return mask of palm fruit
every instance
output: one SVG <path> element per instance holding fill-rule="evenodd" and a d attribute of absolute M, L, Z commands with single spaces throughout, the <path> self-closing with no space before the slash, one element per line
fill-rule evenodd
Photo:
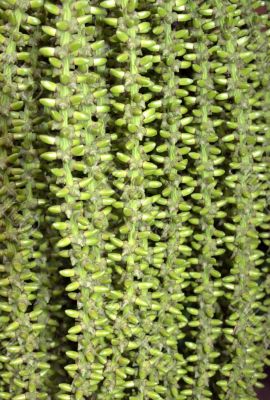
<path fill-rule="evenodd" d="M 259 236 L 259 249 L 261 252 L 261 257 L 259 267 L 259 284 L 263 286 L 264 297 L 261 295 L 257 300 L 256 309 L 254 306 L 255 314 L 260 314 L 261 318 L 259 323 L 263 325 L 261 340 L 256 340 L 256 352 L 252 353 L 253 360 L 253 364 L 256 365 L 252 382 L 249 381 L 250 387 L 252 384 L 256 388 L 260 388 L 264 386 L 260 381 L 265 378 L 264 369 L 265 364 L 269 363 L 269 351 L 268 346 L 269 340 L 269 336 L 267 332 L 269 325 L 268 307 L 269 299 L 269 284 L 268 280 L 269 270 L 269 213 L 268 208 L 269 200 L 269 179 L 266 167 L 269 163 L 269 112 L 267 108 L 269 104 L 269 73 L 267 73 L 267 48 L 269 48 L 269 23 L 267 14 L 257 16 L 253 12 L 247 20 L 249 28 L 251 29 L 252 47 L 250 47 L 256 55 L 256 61 L 252 75 L 252 87 L 254 88 L 252 98 L 252 105 L 257 110 L 262 110 L 260 117 L 256 119 L 256 124 L 252 124 L 252 129 L 257 131 L 257 141 L 253 155 L 254 163 L 253 170 L 256 175 L 261 195 L 256 200 L 256 210 L 261 214 L 261 222 L 257 229 Z M 267 9 L 263 8 L 262 11 L 267 13 Z"/>
<path fill-rule="evenodd" d="M 110 9 L 110 19 L 105 18 L 103 22 L 109 26 L 106 30 L 111 46 L 111 57 L 115 60 L 110 71 L 112 77 L 110 86 L 112 119 L 110 123 L 111 129 L 118 136 L 112 150 L 114 155 L 113 184 L 116 189 L 116 201 L 113 205 L 119 216 L 119 222 L 114 231 L 114 236 L 111 241 L 117 247 L 108 256 L 111 262 L 115 290 L 111 294 L 111 302 L 108 306 L 112 321 L 113 336 L 108 349 L 110 359 L 104 373 L 104 380 L 97 394 L 97 399 L 133 399 L 160 398 L 154 388 L 157 384 L 161 394 L 166 388 L 156 375 L 156 367 L 159 363 L 164 375 L 168 364 L 168 357 L 162 357 L 161 344 L 156 340 L 165 341 L 170 339 L 166 332 L 163 339 L 158 334 L 155 320 L 161 311 L 158 272 L 162 267 L 165 254 L 165 246 L 156 230 L 163 226 L 163 221 L 167 213 L 162 211 L 158 203 L 161 196 L 157 193 L 162 185 L 160 178 L 164 173 L 154 158 L 158 122 L 161 118 L 160 105 L 160 93 L 162 89 L 156 82 L 155 78 L 147 76 L 152 63 L 159 61 L 159 47 L 153 35 L 147 35 L 150 26 L 151 2 L 124 1 L 116 4 Z M 100 4 L 106 9 L 107 1 Z"/>
<path fill-rule="evenodd" d="M 44 220 L 42 215 L 46 201 L 42 192 L 44 186 L 36 140 L 36 129 L 41 120 L 38 114 L 38 105 L 35 98 L 38 91 L 37 50 L 41 34 L 40 26 L 42 17 L 41 4 L 35 1 L 27 1 L 22 4 L 14 4 L 14 2 L 2 2 L 0 15 L 1 23 L 1 72 L 0 76 L 1 94 L 1 115 L 0 120 L 2 137 L 0 145 L 1 173 L 1 260 L 0 297 L 1 323 L 0 334 L 1 342 L 0 397 L 6 399 L 44 399 L 49 397 L 48 378 L 54 374 L 50 369 L 50 362 L 53 357 L 50 353 L 54 349 L 53 329 L 54 321 L 50 314 L 48 303 L 51 295 L 48 283 L 49 279 L 46 256 L 48 244 L 41 227 Z M 44 330 L 47 324 L 49 329 Z"/>
<path fill-rule="evenodd" d="M 187 310 L 189 331 L 186 335 L 184 343 L 187 363 L 187 372 L 182 378 L 182 398 L 212 398 L 211 382 L 214 378 L 218 368 L 217 359 L 219 352 L 217 341 L 221 333 L 222 323 L 218 299 L 223 295 L 221 276 L 219 269 L 220 258 L 224 252 L 222 240 L 224 233 L 216 226 L 216 221 L 227 216 L 223 209 L 226 203 L 223 198 L 223 190 L 220 177 L 224 175 L 224 158 L 221 153 L 217 131 L 223 122 L 220 116 L 223 110 L 221 100 L 224 96 L 223 89 L 213 72 L 219 65 L 215 55 L 217 37 L 215 33 L 220 21 L 217 13 L 213 21 L 214 6 L 213 2 L 195 2 L 189 1 L 182 9 L 183 15 L 190 16 L 192 29 L 190 29 L 189 37 L 185 39 L 185 45 L 192 49 L 190 71 L 193 80 L 188 88 L 191 92 L 191 100 L 187 99 L 185 104 L 190 105 L 189 113 L 192 117 L 192 121 L 187 130 L 190 140 L 191 150 L 188 155 L 190 159 L 187 172 L 194 183 L 191 193 L 191 211 L 193 226 L 193 233 L 189 240 L 192 258 L 194 262 L 190 270 L 191 284 L 187 295 Z"/>
<path fill-rule="evenodd" d="M 189 271 L 198 261 L 196 257 L 192 257 L 190 242 L 197 220 L 191 210 L 191 199 L 197 183 L 187 172 L 193 161 L 191 154 L 195 157 L 197 153 L 192 151 L 195 144 L 194 130 L 192 126 L 193 116 L 188 116 L 189 108 L 193 106 L 196 101 L 192 88 L 193 81 L 189 76 L 194 56 L 190 39 L 189 23 L 191 16 L 187 11 L 185 5 L 172 1 L 155 7 L 153 32 L 160 47 L 160 58 L 153 68 L 157 74 L 157 80 L 162 86 L 160 103 L 162 115 L 158 128 L 158 144 L 156 148 L 156 154 L 151 156 L 165 172 L 161 178 L 162 187 L 157 192 L 161 192 L 162 196 L 158 201 L 162 210 L 166 212 L 166 217 L 159 228 L 159 234 L 161 242 L 165 250 L 164 260 L 160 268 L 159 276 L 160 282 L 159 295 L 160 309 L 153 331 L 157 331 L 163 340 L 157 341 L 157 351 L 158 361 L 163 363 L 163 369 L 158 368 L 155 373 L 159 380 L 159 386 L 153 388 L 150 398 L 160 398 L 163 394 L 167 399 L 184 398 L 190 393 L 190 389 L 183 386 L 193 381 L 186 368 L 187 362 L 185 351 L 185 344 L 194 349 L 193 337 L 189 340 L 186 336 L 186 329 L 188 321 L 189 300 L 185 301 L 185 295 L 190 285 L 190 279 Z M 159 391 L 160 386 L 164 387 L 163 392 Z"/>
<path fill-rule="evenodd" d="M 40 54 L 47 59 L 55 71 L 51 79 L 41 81 L 44 91 L 43 97 L 39 100 L 51 120 L 49 133 L 40 135 L 40 141 L 47 145 L 47 150 L 40 157 L 51 165 L 50 173 L 55 176 L 55 183 L 51 184 L 52 204 L 47 211 L 55 217 L 51 226 L 59 232 L 60 238 L 56 244 L 59 254 L 63 258 L 65 266 L 59 273 L 66 278 L 66 291 L 72 302 L 72 308 L 66 309 L 65 314 L 73 320 L 66 337 L 76 346 L 75 352 L 71 349 L 67 351 L 68 363 L 65 367 L 70 379 L 59 383 L 59 399 L 73 398 L 83 399 L 95 392 L 103 378 L 103 373 L 106 363 L 106 350 L 113 335 L 111 324 L 111 313 L 106 308 L 111 290 L 111 260 L 118 255 L 111 250 L 117 248 L 110 243 L 111 235 L 107 229 L 111 214 L 111 207 L 114 202 L 114 191 L 107 179 L 112 158 L 110 151 L 111 135 L 107 131 L 107 123 L 109 107 L 104 77 L 106 70 L 106 44 L 101 34 L 99 25 L 106 14 L 105 10 L 95 5 L 84 2 L 63 1 L 57 5 L 48 2 L 44 4 L 49 16 L 43 29 L 48 35 L 48 45 L 39 49 Z"/>
<path fill-rule="evenodd" d="M 0 399 L 114 400 L 189 400 L 253 400 L 264 376 L 263 366 L 270 363 L 269 342 L 269 135 L 270 110 L 269 83 L 269 17 L 255 13 L 262 1 L 216 0 L 100 0 L 63 0 L 56 2 L 37 0 L 18 2 L 2 0 L 0 4 L 1 110 L 0 167 L 2 172 L 0 236 L 0 323 Z"/>
<path fill-rule="evenodd" d="M 221 370 L 221 380 L 217 381 L 224 393 L 220 392 L 219 398 L 223 399 L 246 398 L 253 399 L 255 395 L 254 386 L 259 376 L 261 360 L 257 358 L 256 346 L 264 339 L 263 325 L 264 317 L 259 300 L 264 298 L 264 287 L 260 285 L 262 259 L 263 253 L 260 249 L 260 240 L 258 230 L 264 218 L 264 177 L 258 174 L 258 170 L 260 158 L 258 144 L 261 138 L 264 142 L 264 137 L 258 133 L 257 128 L 264 130 L 262 123 L 260 126 L 261 111 L 257 109 L 256 98 L 256 92 L 260 82 L 256 67 L 255 59 L 258 45 L 252 38 L 252 32 L 242 28 L 244 22 L 252 24 L 249 18 L 253 18 L 255 2 L 244 2 L 241 7 L 228 5 L 230 9 L 227 19 L 223 20 L 220 39 L 224 37 L 226 41 L 222 49 L 227 62 L 227 88 L 228 100 L 226 106 L 226 121 L 229 132 L 223 139 L 225 151 L 229 153 L 227 160 L 227 167 L 230 173 L 225 179 L 226 190 L 225 195 L 230 206 L 224 226 L 227 232 L 225 237 L 226 253 L 231 262 L 223 279 L 223 285 L 226 292 L 225 296 L 228 309 L 225 315 L 224 333 L 226 346 L 223 344 L 222 351 L 226 356 L 226 361 Z M 232 138 L 227 141 L 226 136 Z"/>

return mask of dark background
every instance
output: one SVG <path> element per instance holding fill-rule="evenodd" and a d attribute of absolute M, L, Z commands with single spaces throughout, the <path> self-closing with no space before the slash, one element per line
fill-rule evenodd
<path fill-rule="evenodd" d="M 266 373 L 268 373 L 268 378 L 264 381 L 265 385 L 264 389 L 260 389 L 257 393 L 258 393 L 258 398 L 261 400 L 270 400 L 270 368 L 267 368 Z"/>

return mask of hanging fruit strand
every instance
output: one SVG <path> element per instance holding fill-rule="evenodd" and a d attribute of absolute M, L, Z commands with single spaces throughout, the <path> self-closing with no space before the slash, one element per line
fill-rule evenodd
<path fill-rule="evenodd" d="M 222 367 L 221 372 L 226 377 L 216 383 L 225 391 L 218 396 L 222 399 L 233 399 L 246 395 L 253 399 L 255 395 L 253 387 L 259 377 L 259 365 L 256 360 L 256 348 L 255 344 L 261 341 L 263 336 L 262 325 L 264 318 L 261 314 L 258 300 L 264 297 L 263 286 L 259 285 L 261 259 L 263 254 L 259 248 L 260 242 L 257 228 L 262 222 L 264 216 L 260 211 L 260 196 L 263 196 L 263 182 L 257 177 L 256 168 L 256 162 L 257 148 L 255 147 L 261 136 L 257 134 L 256 121 L 261 116 L 261 112 L 256 110 L 256 102 L 252 85 L 254 72 L 256 67 L 254 61 L 256 56 L 253 51 L 250 33 L 241 31 L 245 21 L 253 10 L 254 4 L 247 2 L 241 3 L 241 10 L 237 4 L 231 6 L 228 1 L 229 12 L 220 32 L 226 41 L 222 49 L 224 58 L 227 62 L 228 78 L 227 128 L 231 131 L 223 139 L 224 145 L 223 152 L 230 154 L 227 159 L 230 175 L 225 178 L 226 195 L 230 209 L 225 227 L 231 236 L 231 240 L 226 243 L 228 256 L 231 260 L 232 266 L 228 271 L 228 275 L 223 278 L 228 303 L 228 313 L 223 331 L 228 345 L 223 346 L 226 362 Z"/>
<path fill-rule="evenodd" d="M 1 191 L 2 214 L 1 219 L 1 275 L 0 283 L 1 291 L 1 344 L 0 397 L 6 399 L 44 399 L 48 397 L 47 379 L 55 374 L 50 369 L 51 356 L 49 351 L 53 349 L 53 328 L 44 329 L 50 320 L 53 324 L 48 304 L 51 294 L 48 281 L 46 252 L 48 248 L 48 243 L 41 229 L 46 198 L 41 197 L 44 186 L 38 150 L 36 128 L 40 121 L 36 99 L 39 89 L 37 84 L 38 76 L 38 48 L 40 40 L 42 11 L 39 3 L 27 1 L 22 5 L 8 3 L 1 5 L 2 32 L 1 41 L 1 96 L 0 100 L 1 116 L 1 164 L 3 185 Z"/>
<path fill-rule="evenodd" d="M 99 35 L 100 31 L 99 24 L 105 13 L 93 3 L 87 4 L 83 2 L 64 1 L 59 5 L 44 3 L 49 15 L 45 29 L 51 38 L 51 46 L 40 48 L 40 54 L 47 58 L 55 71 L 52 81 L 43 80 L 42 85 L 47 91 L 48 97 L 39 100 L 52 119 L 50 135 L 40 135 L 40 140 L 50 146 L 48 151 L 42 154 L 42 158 L 52 164 L 51 172 L 56 178 L 56 184 L 51 186 L 51 190 L 55 197 L 55 203 L 48 210 L 55 218 L 52 225 L 62 237 L 56 244 L 65 265 L 59 272 L 64 277 L 70 279 L 70 283 L 66 286 L 67 295 L 74 301 L 74 308 L 65 310 L 67 316 L 74 320 L 74 324 L 68 331 L 67 339 L 76 344 L 74 349 L 67 350 L 66 356 L 73 361 L 64 367 L 71 379 L 58 385 L 61 391 L 57 398 L 62 400 L 71 399 L 81 400 L 95 392 L 103 378 L 103 370 L 106 363 L 106 355 L 101 353 L 107 348 L 112 329 L 106 311 L 106 299 L 111 287 L 111 271 L 105 256 L 105 243 L 111 238 L 107 230 L 110 216 L 113 191 L 107 179 L 107 175 L 112 157 L 110 153 L 110 136 L 106 131 L 107 114 L 109 110 L 104 77 L 106 61 L 106 50 L 105 43 Z"/>

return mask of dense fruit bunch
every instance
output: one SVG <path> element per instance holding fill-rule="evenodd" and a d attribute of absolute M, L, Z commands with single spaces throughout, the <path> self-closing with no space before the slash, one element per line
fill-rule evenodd
<path fill-rule="evenodd" d="M 256 0 L 77 0 L 51 2 L 40 0 L 0 0 L 0 180 L 0 399 L 25 400 L 49 399 L 70 400 L 209 400 L 256 400 L 256 389 L 262 386 L 264 364 L 270 364 L 270 292 L 269 256 L 270 234 L 269 200 L 270 196 L 270 25 L 267 13 L 259 15 L 256 11 L 264 3 Z"/>

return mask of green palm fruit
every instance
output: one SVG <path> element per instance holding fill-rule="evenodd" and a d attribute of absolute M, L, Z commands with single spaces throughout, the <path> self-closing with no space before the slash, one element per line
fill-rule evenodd
<path fill-rule="evenodd" d="M 100 369 L 95 373 L 95 364 L 100 362 L 99 353 L 108 347 L 113 332 L 110 325 L 110 315 L 106 313 L 106 306 L 111 288 L 111 264 L 107 256 L 106 244 L 111 237 L 106 232 L 111 215 L 114 192 L 107 177 L 112 159 L 110 152 L 111 137 L 107 126 L 109 106 L 104 77 L 106 73 L 106 44 L 101 35 L 101 28 L 96 28 L 91 22 L 94 17 L 101 23 L 104 15 L 103 9 L 82 3 L 75 6 L 72 1 L 64 1 L 58 7 L 49 3 L 47 9 L 50 15 L 46 23 L 55 32 L 52 43 L 54 47 L 44 47 L 39 50 L 55 68 L 54 81 L 42 81 L 42 85 L 49 92 L 39 100 L 52 122 L 53 131 L 51 136 L 40 135 L 40 140 L 50 148 L 40 156 L 51 165 L 50 172 L 55 178 L 55 184 L 51 186 L 52 204 L 48 211 L 58 217 L 52 225 L 61 236 L 55 245 L 59 255 L 70 260 L 72 273 L 62 275 L 70 278 L 71 283 L 66 282 L 66 292 L 72 301 L 71 308 L 65 311 L 66 315 L 73 319 L 66 338 L 77 343 L 78 356 L 74 364 L 65 365 L 65 369 L 73 386 L 73 394 L 77 400 L 95 392 L 96 384 L 102 380 L 104 363 L 100 364 Z M 59 387 L 61 391 L 58 398 L 65 398 L 69 383 L 62 382 Z M 57 52 L 61 47 L 66 48 L 64 52 Z M 69 27 L 72 22 L 73 30 L 69 32 Z M 72 87 L 76 84 L 76 92 Z M 85 383 L 81 384 L 84 376 Z M 79 167 L 80 162 L 84 167 Z"/>
<path fill-rule="evenodd" d="M 116 247 L 114 252 L 108 255 L 110 259 L 114 278 L 121 283 L 118 289 L 117 297 L 111 293 L 111 304 L 107 305 L 112 321 L 113 336 L 110 343 L 112 354 L 110 362 L 111 368 L 105 369 L 103 385 L 97 395 L 97 399 L 125 398 L 129 391 L 140 399 L 146 397 L 150 387 L 150 381 L 159 383 L 156 378 L 149 376 L 152 371 L 146 367 L 151 364 L 156 365 L 163 354 L 157 349 L 155 354 L 155 319 L 160 311 L 159 303 L 154 299 L 160 284 L 159 280 L 155 275 L 155 268 L 161 268 L 165 254 L 165 249 L 159 235 L 155 233 L 155 225 L 160 213 L 160 207 L 158 203 L 159 195 L 155 195 L 162 185 L 159 177 L 163 175 L 162 169 L 151 156 L 155 154 L 155 144 L 153 140 L 157 134 L 156 127 L 161 117 L 159 96 L 162 88 L 156 84 L 156 77 L 147 77 L 147 72 L 154 58 L 159 59 L 159 46 L 154 37 L 147 35 L 152 8 L 151 2 L 137 4 L 127 1 L 114 5 L 109 15 L 117 20 L 116 27 L 107 28 L 111 43 L 117 43 L 112 53 L 115 58 L 114 68 L 110 72 L 112 76 L 111 96 L 111 105 L 114 117 L 111 123 L 112 129 L 117 135 L 115 150 L 115 164 L 112 173 L 119 213 L 119 223 L 114 232 L 114 237 L 110 240 Z M 142 56 L 143 50 L 149 53 L 148 59 Z M 125 354 L 122 365 L 117 361 Z M 140 92 L 144 87 L 144 93 Z"/>
<path fill-rule="evenodd" d="M 243 396 L 247 393 L 254 393 L 254 386 L 257 380 L 256 370 L 259 370 L 255 344 L 259 344 L 265 338 L 262 329 L 264 317 L 261 313 L 261 306 L 255 301 L 259 298 L 264 298 L 263 286 L 259 284 L 261 274 L 260 269 L 263 253 L 259 248 L 260 244 L 260 238 L 257 230 L 262 222 L 264 214 L 259 204 L 264 192 L 264 183 L 255 171 L 258 165 L 256 132 L 251 128 L 261 117 L 261 112 L 256 109 L 256 90 L 262 84 L 256 70 L 257 66 L 249 53 L 261 51 L 252 31 L 248 32 L 249 36 L 243 36 L 240 28 L 229 31 L 229 26 L 224 22 L 221 32 L 226 38 L 225 50 L 231 60 L 228 64 L 228 93 L 234 108 L 228 108 L 227 115 L 227 120 L 237 125 L 231 127 L 234 140 L 225 146 L 231 153 L 232 162 L 227 165 L 231 168 L 231 173 L 225 180 L 226 190 L 231 206 L 228 216 L 229 228 L 232 240 L 226 240 L 225 245 L 232 264 L 229 270 L 230 284 L 225 275 L 223 279 L 228 307 L 228 315 L 225 321 L 224 331 L 227 345 L 222 348 L 229 358 L 226 365 L 230 365 L 230 374 L 227 384 L 222 387 L 226 394 L 221 394 L 219 398 L 230 399 Z M 254 4 L 246 2 L 245 4 L 251 15 L 247 23 L 252 24 L 256 20 L 252 10 Z M 237 26 L 237 22 L 242 16 L 242 12 L 238 12 L 238 16 L 232 16 L 230 23 Z M 230 226 L 234 226 L 233 233 Z M 248 100 L 255 99 L 254 103 Z"/>
<path fill-rule="evenodd" d="M 186 173 L 194 178 L 194 190 L 191 194 L 193 206 L 190 211 L 197 218 L 192 235 L 189 240 L 192 250 L 192 255 L 197 261 L 193 268 L 197 271 L 197 275 L 191 275 L 192 279 L 191 284 L 192 301 L 187 308 L 188 318 L 188 324 L 194 331 L 194 338 L 186 337 L 186 355 L 190 371 L 189 379 L 183 375 L 182 380 L 186 393 L 190 392 L 194 397 L 207 399 L 212 397 L 210 386 L 215 377 L 218 367 L 217 360 L 219 353 L 218 340 L 221 334 L 221 327 L 222 323 L 219 304 L 219 299 L 223 294 L 221 276 L 219 269 L 220 259 L 224 253 L 222 239 L 225 235 L 221 229 L 217 229 L 216 223 L 218 219 L 226 217 L 226 201 L 222 201 L 223 191 L 222 180 L 225 170 L 223 166 L 224 158 L 218 158 L 222 154 L 218 141 L 218 129 L 223 124 L 222 115 L 223 110 L 222 101 L 228 97 L 223 93 L 224 89 L 220 84 L 221 77 L 210 72 L 217 60 L 213 51 L 217 43 L 217 38 L 214 33 L 221 23 L 218 16 L 212 21 L 215 6 L 214 2 L 204 2 L 199 5 L 191 1 L 186 4 L 186 12 L 193 16 L 192 25 L 193 29 L 190 34 L 189 40 L 192 51 L 196 54 L 196 58 L 191 65 L 194 77 L 193 82 L 196 88 L 193 94 L 196 100 L 191 106 L 190 114 L 194 116 L 189 132 L 193 134 L 192 152 L 198 155 L 190 159 L 190 165 Z"/>
<path fill-rule="evenodd" d="M 192 400 L 254 400 L 265 376 L 264 366 L 270 364 L 269 309 L 269 230 L 270 224 L 269 201 L 270 100 L 269 81 L 269 8 L 261 0 L 148 0 L 62 0 L 58 2 L 43 0 L 16 1 L 0 1 L 0 197 L 0 398 L 19 400 L 57 399 L 62 400 Z"/>
<path fill-rule="evenodd" d="M 0 148 L 1 170 L 1 264 L 4 268 L 1 272 L 1 330 L 0 335 L 1 339 L 0 398 L 48 398 L 50 391 L 48 381 L 56 374 L 50 369 L 53 358 L 50 352 L 54 350 L 57 339 L 53 338 L 55 331 L 55 321 L 48 304 L 51 295 L 47 265 L 48 241 L 43 232 L 46 197 L 37 141 L 37 128 L 43 118 L 38 115 L 38 104 L 35 98 L 39 89 L 37 83 L 38 48 L 41 36 L 40 24 L 43 16 L 41 6 L 27 1 L 24 5 L 7 2 L 1 6 L 1 111 L 0 123 L 1 127 L 1 143 Z M 45 329 L 47 324 L 50 329 Z"/>

